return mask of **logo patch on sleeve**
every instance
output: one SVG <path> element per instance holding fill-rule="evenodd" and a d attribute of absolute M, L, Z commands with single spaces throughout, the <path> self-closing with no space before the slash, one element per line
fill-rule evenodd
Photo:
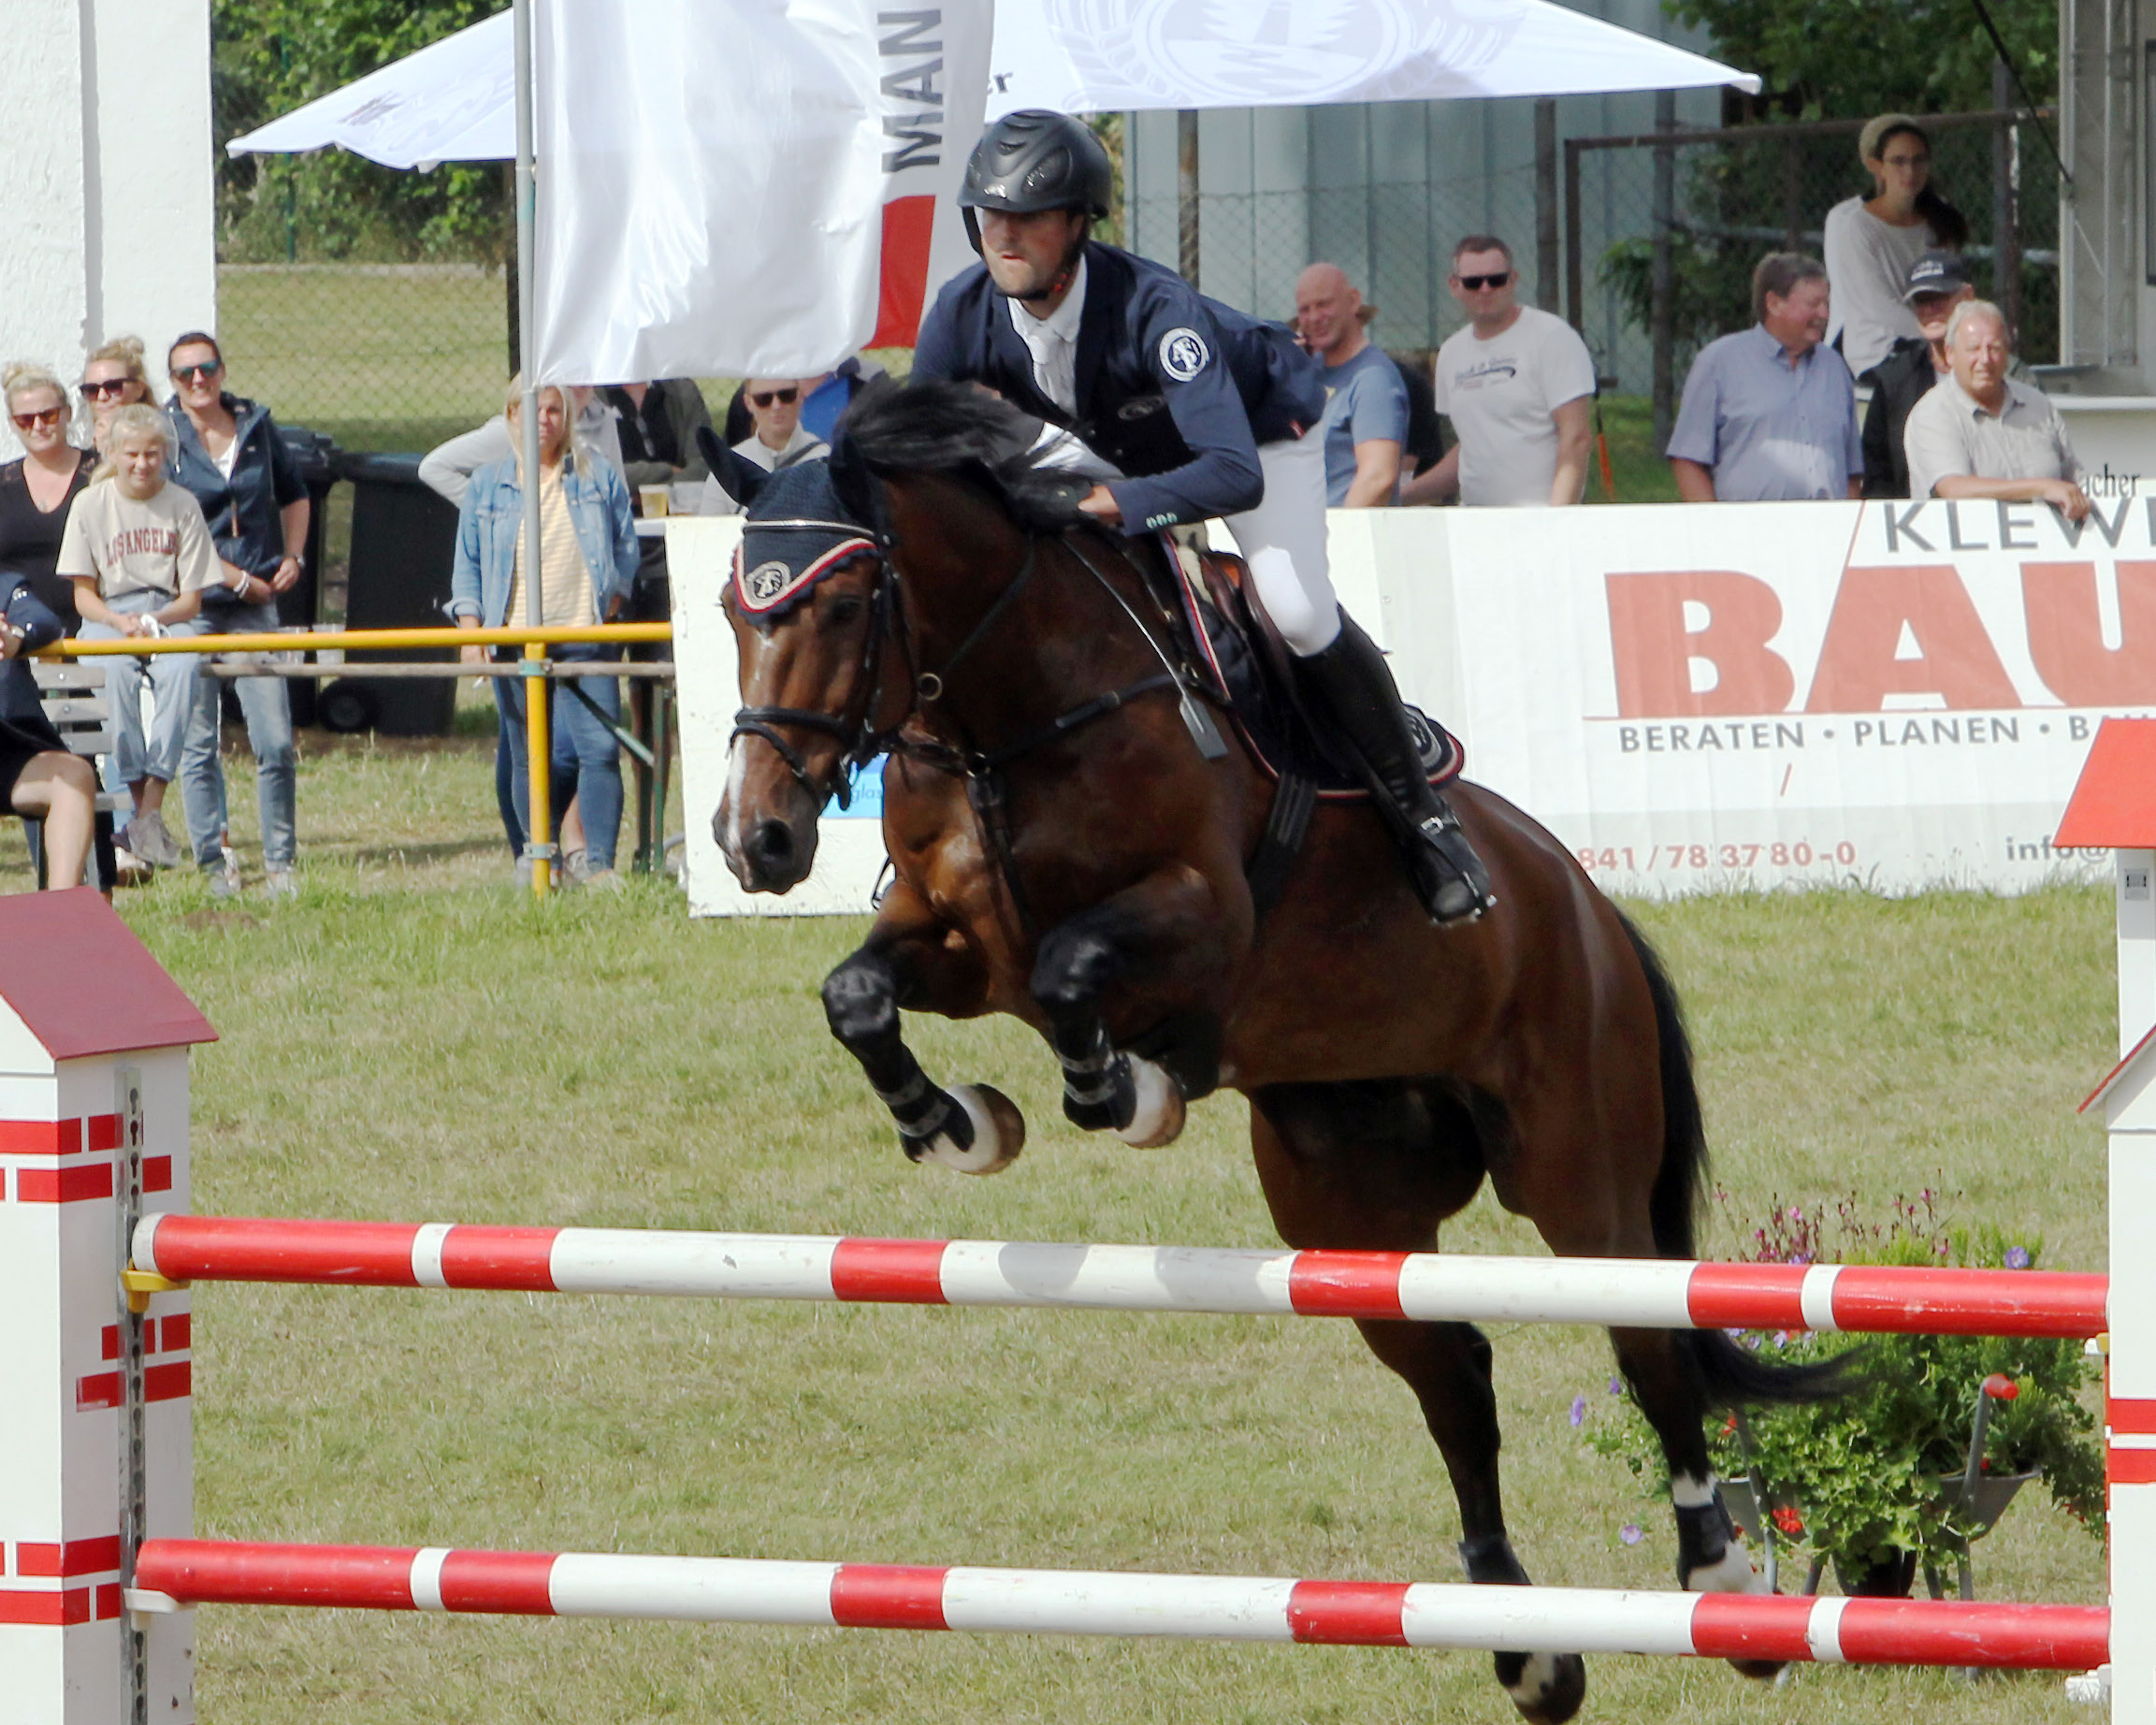
<path fill-rule="evenodd" d="M 1162 338 L 1158 351 L 1160 368 L 1170 378 L 1179 383 L 1187 383 L 1193 380 L 1205 369 L 1210 358 L 1209 350 L 1198 332 L 1183 326 L 1169 331 Z"/>

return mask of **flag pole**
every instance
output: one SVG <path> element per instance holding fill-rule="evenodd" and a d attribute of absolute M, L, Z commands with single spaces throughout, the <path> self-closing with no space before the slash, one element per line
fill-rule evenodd
<path fill-rule="evenodd" d="M 541 520 L 538 495 L 540 480 L 540 434 L 537 419 L 537 277 L 536 273 L 532 0 L 514 0 L 514 90 L 516 152 L 514 180 L 521 393 L 522 479 L 521 497 L 526 571 L 526 625 L 535 629 L 543 626 Z M 528 751 L 527 848 L 533 894 L 544 898 L 551 884 L 550 753 L 545 685 L 537 674 L 546 649 L 536 642 L 525 647 L 523 678 Z"/>

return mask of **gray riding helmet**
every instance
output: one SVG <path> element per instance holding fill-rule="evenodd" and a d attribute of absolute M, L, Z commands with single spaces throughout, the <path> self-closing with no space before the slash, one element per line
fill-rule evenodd
<path fill-rule="evenodd" d="M 1077 210 L 1098 221 L 1108 215 L 1114 174 L 1108 155 L 1089 126 L 1076 117 L 1049 110 L 1017 110 L 989 124 L 969 158 L 959 199 L 967 230 L 977 254 L 981 244 L 976 210 L 986 209 L 1022 213 L 1059 209 Z"/>

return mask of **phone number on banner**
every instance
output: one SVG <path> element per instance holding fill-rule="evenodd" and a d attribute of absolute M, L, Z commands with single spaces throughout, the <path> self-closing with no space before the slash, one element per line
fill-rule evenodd
<path fill-rule="evenodd" d="M 1799 841 L 1695 843 L 1577 848 L 1573 855 L 1586 872 L 1673 872 L 1690 870 L 1744 870 L 1763 866 L 1778 868 L 1850 867 L 1859 863 L 1859 848 L 1846 839 L 1830 845 Z"/>

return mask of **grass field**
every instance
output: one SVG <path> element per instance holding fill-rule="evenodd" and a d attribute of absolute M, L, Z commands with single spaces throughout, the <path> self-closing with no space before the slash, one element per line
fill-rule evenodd
<path fill-rule="evenodd" d="M 1457 1521 L 1442 1471 L 1407 1397 L 1336 1324 L 203 1286 L 195 1297 L 200 1531 L 267 1539 L 1453 1580 Z M 426 746 L 302 738 L 300 900 L 213 909 L 191 877 L 124 893 L 121 908 L 223 1032 L 195 1060 L 195 1203 L 202 1211 L 1235 1245 L 1271 1243 L 1232 1097 L 1203 1104 L 1178 1146 L 1145 1153 L 1078 1137 L 1060 1123 L 1051 1062 L 1012 1025 L 918 1026 L 931 1069 L 1005 1085 L 1032 1120 L 1034 1146 L 1008 1174 L 977 1181 L 907 1165 L 855 1070 L 823 1033 L 816 984 L 860 935 L 856 921 L 690 922 L 671 885 L 535 906 L 511 890 L 492 813 L 486 733 Z M 2104 1138 L 2072 1107 L 2109 1062 L 2113 1026 L 2108 894 L 2063 888 L 2018 899 L 1796 894 L 1640 906 L 1690 1002 L 1725 1207 L 1709 1227 L 1715 1252 L 1773 1201 L 1946 1188 L 1951 1217 L 2042 1233 L 2054 1268 L 2104 1265 Z M 707 1721 L 1326 1721 L 1511 1719 L 1483 1656 L 208 1610 L 201 1615 L 200 1715 L 209 1725 Z M 1669 1587 L 1674 1543 L 1669 1514 L 1567 1424 L 1573 1395 L 1599 1396 L 1611 1367 L 1599 1333 L 1524 1327 L 1496 1335 L 1512 1525 L 1528 1567 L 1547 1583 Z M 1763 1689 L 1714 1664 L 1591 1660 L 1589 1720 L 2072 1720 L 2056 1681 L 1820 1668 Z M 1994 1597 L 2100 1602 L 2101 1549 L 2034 1494 L 1978 1549 L 1978 1584 Z M 1539 1251 L 1484 1196 L 1446 1232 L 1454 1250 Z M 0 839 L 0 889 L 22 885 L 19 838 Z M 236 829 L 252 844 L 248 774 L 235 771 Z"/>

